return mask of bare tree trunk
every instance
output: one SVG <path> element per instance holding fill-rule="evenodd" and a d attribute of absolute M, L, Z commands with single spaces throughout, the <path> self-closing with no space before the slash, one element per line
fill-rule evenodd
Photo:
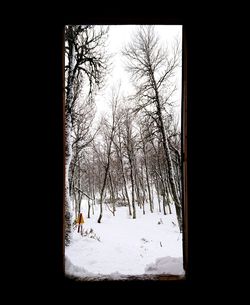
<path fill-rule="evenodd" d="M 91 197 L 91 174 L 90 169 L 89 167 L 88 174 L 88 193 Z M 88 198 L 88 214 L 87 218 L 90 218 L 91 208 L 90 198 Z"/>
<path fill-rule="evenodd" d="M 167 193 L 167 203 L 170 215 L 171 214 L 172 214 L 171 208 L 170 205 L 169 195 Z"/>
<path fill-rule="evenodd" d="M 138 172 L 137 167 L 136 158 L 134 158 L 134 170 L 135 182 L 135 186 L 136 194 L 138 205 L 141 209 L 142 208 L 142 204 L 141 200 L 140 191 L 138 177 Z"/>
<path fill-rule="evenodd" d="M 115 210 L 116 212 L 115 205 L 114 190 L 112 179 L 110 172 L 109 171 L 110 186 L 110 195 L 112 206 L 112 211 L 114 217 L 115 215 Z"/>
<path fill-rule="evenodd" d="M 151 143 L 157 156 L 157 162 L 158 172 L 157 170 L 155 171 L 158 177 L 159 177 L 159 181 L 156 176 L 157 185 L 156 188 L 158 190 L 157 193 L 159 205 L 159 212 L 160 210 L 160 188 L 161 190 L 161 194 L 163 197 L 163 203 L 162 203 L 164 215 L 166 215 L 166 196 L 168 196 L 168 188 L 165 182 L 164 176 L 164 172 L 162 169 L 160 159 L 160 142 L 158 142 L 158 146 L 157 150 L 156 148 L 153 141 L 151 141 Z"/>
<path fill-rule="evenodd" d="M 124 192 L 124 187 L 123 184 L 121 189 L 122 197 L 122 201 L 125 202 L 126 202 L 126 200 Z"/>
<path fill-rule="evenodd" d="M 90 211 L 91 209 L 90 200 L 88 197 L 88 216 L 86 217 L 90 218 Z"/>
<path fill-rule="evenodd" d="M 160 131 L 162 135 L 162 138 L 164 150 L 167 163 L 168 171 L 168 175 L 171 188 L 175 205 L 176 209 L 176 212 L 180 230 L 181 233 L 182 231 L 182 211 L 181 202 L 177 192 L 177 189 L 174 177 L 173 167 L 170 149 L 169 146 L 167 139 L 164 125 L 163 120 L 162 113 L 158 91 L 154 76 L 152 70 L 151 71 L 151 76 L 153 83 L 153 84 L 155 91 L 157 113 L 159 120 L 159 125 Z"/>
<path fill-rule="evenodd" d="M 155 186 L 157 194 L 158 204 L 159 208 L 159 212 L 161 212 L 160 199 L 159 186 L 159 182 L 156 176 L 155 178 Z"/>
<path fill-rule="evenodd" d="M 116 121 L 117 110 L 118 100 L 118 96 L 119 92 L 118 91 L 117 95 L 113 94 L 112 99 L 112 122 L 110 134 L 108 138 L 109 139 L 107 155 L 107 167 L 106 165 L 104 180 L 103 185 L 101 190 L 100 207 L 100 215 L 98 219 L 98 223 L 101 223 L 103 209 L 102 208 L 103 195 L 105 188 L 109 171 L 110 163 L 111 150 L 114 139 L 116 127 L 117 122 Z"/>
<path fill-rule="evenodd" d="M 75 183 L 73 180 L 72 189 L 72 195 L 73 199 L 72 197 L 73 202 L 75 217 L 76 220 L 77 218 L 78 209 L 77 202 L 78 202 L 77 199 L 77 195 L 75 191 Z"/>
<path fill-rule="evenodd" d="M 168 176 L 167 178 L 166 176 L 164 181 L 166 196 L 167 200 L 166 203 L 168 207 L 169 213 L 172 214 L 171 208 L 170 206 L 171 204 L 170 199 L 170 195 L 172 199 L 171 189 L 170 188 Z"/>
<path fill-rule="evenodd" d="M 108 160 L 107 161 L 107 165 L 105 170 L 105 174 L 103 183 L 100 196 L 100 214 L 98 219 L 98 223 L 101 223 L 102 216 L 103 210 L 103 196 L 106 185 L 109 170 L 110 162 L 111 148 L 113 137 L 112 139 L 113 130 L 112 128 L 110 143 L 109 141 L 109 144 L 107 156 Z"/>
<path fill-rule="evenodd" d="M 71 237 L 71 229 L 72 231 L 71 224 L 71 213 L 70 204 L 69 185 L 69 178 L 68 180 L 69 167 L 71 160 L 72 153 L 71 148 L 71 144 L 70 137 L 67 133 L 69 134 L 70 133 L 69 129 L 66 133 L 66 135 L 68 139 L 65 142 L 65 149 L 66 151 L 65 156 L 66 154 L 65 163 L 65 244 L 67 247 L 70 243 Z"/>
<path fill-rule="evenodd" d="M 165 190 L 164 188 L 162 192 L 163 202 L 163 209 L 164 215 L 168 214 L 166 212 L 166 195 Z"/>
<path fill-rule="evenodd" d="M 144 199 L 142 205 L 143 211 L 143 215 L 145 215 L 145 203 Z"/>
<path fill-rule="evenodd" d="M 142 194 L 143 192 L 142 201 L 142 205 L 143 213 L 145 216 L 145 193 L 144 186 L 142 186 Z"/>
<path fill-rule="evenodd" d="M 116 201 L 119 197 L 120 184 L 119 183 L 117 180 L 117 178 L 115 174 L 113 178 L 112 182 L 113 181 L 114 194 L 114 198 Z M 112 172 L 117 174 L 116 171 L 114 171 Z"/>
<path fill-rule="evenodd" d="M 162 170 L 161 172 L 161 168 L 159 168 L 161 177 L 162 189 L 163 203 L 163 207 L 164 215 L 168 214 L 166 212 L 166 207 L 168 203 L 167 199 L 166 201 L 166 196 L 168 199 L 169 194 L 168 196 L 168 187 L 163 175 Z"/>
<path fill-rule="evenodd" d="M 92 176 L 92 198 L 93 198 L 92 202 L 91 206 L 92 204 L 92 215 L 94 215 L 94 206 L 96 201 L 95 192 L 96 192 L 95 187 L 95 171 Z M 93 155 L 93 165 L 94 163 L 94 153 Z"/>
<path fill-rule="evenodd" d="M 179 197 L 182 198 L 182 184 L 181 186 L 182 181 L 181 174 L 181 164 L 177 163 L 176 166 L 176 170 L 177 182 L 179 194 Z"/>
<path fill-rule="evenodd" d="M 94 215 L 94 207 L 96 199 L 95 196 L 95 188 L 94 183 L 93 181 L 92 195 L 93 200 L 92 201 L 91 205 L 92 209 L 92 215 Z"/>
<path fill-rule="evenodd" d="M 132 214 L 130 201 L 128 193 L 126 177 L 125 176 L 123 160 L 122 158 L 121 145 L 120 128 L 117 130 L 119 131 L 118 136 L 119 143 L 119 147 L 116 145 L 115 144 L 116 150 L 116 151 L 118 158 L 120 161 L 122 175 L 124 187 L 126 199 L 128 204 L 129 213 L 130 217 Z"/>
<path fill-rule="evenodd" d="M 94 209 L 95 197 L 94 200 L 92 202 L 92 215 L 94 215 Z"/>
<path fill-rule="evenodd" d="M 79 216 L 81 212 L 81 202 L 82 198 L 81 187 L 81 179 L 80 170 L 81 172 L 80 165 L 80 159 L 78 154 L 78 150 L 77 152 L 78 162 L 77 161 L 78 165 L 77 177 L 77 181 L 78 187 L 77 185 L 78 191 L 78 212 Z"/>
<path fill-rule="evenodd" d="M 71 137 L 72 125 L 72 120 L 70 111 L 73 100 L 73 94 L 74 72 L 74 54 L 75 52 L 73 42 L 69 39 L 69 51 L 68 55 L 69 65 L 69 69 L 67 83 L 67 87 L 68 89 L 66 99 L 65 120 L 65 212 L 65 244 L 67 247 L 70 243 L 72 230 L 71 219 L 70 197 L 69 182 L 69 170 L 72 158 L 72 141 Z"/>
<path fill-rule="evenodd" d="M 141 174 L 142 172 L 141 179 L 139 176 L 139 180 L 141 187 L 143 195 L 142 202 L 143 213 L 145 216 L 145 201 L 146 197 L 145 192 L 143 180 L 144 180 L 143 177 L 143 166 L 141 162 Z"/>
<path fill-rule="evenodd" d="M 153 178 L 152 176 L 151 178 L 151 185 L 150 183 L 151 187 L 151 193 L 152 207 L 153 212 L 154 210 L 154 185 L 152 177 Z"/>
<path fill-rule="evenodd" d="M 136 217 L 135 199 L 134 196 L 134 178 L 133 167 L 133 163 L 129 152 L 129 157 L 130 171 L 131 187 L 132 191 L 131 189 L 132 195 L 131 193 L 132 197 L 132 205 L 133 215 L 133 219 L 137 218 Z"/>
<path fill-rule="evenodd" d="M 124 183 L 124 187 L 126 199 L 128 203 L 129 215 L 131 216 L 132 214 L 130 201 L 128 193 L 127 186 L 126 178 L 122 167 L 123 175 L 122 173 Z M 122 160 L 121 163 L 123 163 Z"/>
<path fill-rule="evenodd" d="M 146 175 L 146 179 L 148 191 L 148 196 L 149 200 L 150 208 L 151 213 L 153 213 L 153 208 L 151 194 L 149 179 L 148 169 L 148 165 L 147 158 L 146 149 L 144 141 L 143 142 L 143 147 L 144 159 L 145 167 Z"/>
<path fill-rule="evenodd" d="M 100 214 L 97 222 L 100 223 L 101 223 L 102 216 L 103 210 L 103 197 L 105 186 L 106 188 L 107 177 L 109 169 L 109 162 L 108 160 L 108 164 L 105 171 L 105 175 L 104 180 L 101 191 L 100 200 Z"/>
<path fill-rule="evenodd" d="M 164 183 L 166 187 L 166 192 L 168 193 L 172 200 L 173 200 L 173 196 L 169 180 L 168 174 L 168 170 L 166 167 L 164 172 L 163 170 L 164 174 L 163 173 L 164 177 Z"/>
<path fill-rule="evenodd" d="M 133 162 L 134 156 L 134 149 L 132 141 L 132 133 L 130 117 L 129 119 L 127 115 L 125 126 L 126 128 L 126 140 L 127 142 L 126 147 L 129 161 L 130 169 L 131 190 L 132 200 L 132 211 L 133 219 L 137 218 L 136 217 L 135 197 L 134 195 L 135 191 L 134 174 L 134 160 Z"/>
<path fill-rule="evenodd" d="M 182 232 L 182 212 L 180 198 L 178 197 L 176 185 L 174 180 L 174 176 L 172 162 L 171 158 L 168 144 L 166 140 L 164 129 L 164 126 L 163 128 L 163 144 L 167 161 L 168 166 L 168 170 L 169 180 L 172 192 L 175 205 L 178 222 L 179 224 L 180 232 Z"/>
<path fill-rule="evenodd" d="M 179 152 L 171 143 L 170 139 L 168 139 L 168 140 L 170 147 L 172 150 L 175 157 L 174 168 L 176 180 L 176 183 L 178 187 L 178 192 L 179 198 L 182 198 L 182 190 L 181 181 L 182 183 L 181 176 L 181 157 Z"/>
<path fill-rule="evenodd" d="M 73 187 L 74 182 L 74 178 L 73 180 L 74 176 L 75 166 L 75 161 L 74 163 L 72 159 L 71 164 L 70 171 L 69 184 L 69 188 L 70 198 L 74 198 L 73 197 L 74 190 L 73 192 L 74 186 Z"/>

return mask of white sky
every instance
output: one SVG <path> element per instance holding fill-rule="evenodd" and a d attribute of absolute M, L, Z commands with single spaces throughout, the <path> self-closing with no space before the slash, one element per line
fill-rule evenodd
<path fill-rule="evenodd" d="M 126 45 L 131 39 L 138 25 L 111 25 L 109 31 L 109 37 L 107 45 L 107 49 L 108 53 L 114 54 L 111 59 L 112 67 L 113 67 L 111 73 L 107 77 L 106 85 L 104 89 L 99 92 L 96 98 L 97 110 L 98 117 L 102 112 L 107 111 L 110 98 L 111 94 L 111 88 L 121 82 L 121 92 L 126 96 L 132 93 L 133 89 L 132 83 L 130 81 L 129 74 L 125 70 L 125 60 L 121 54 L 121 51 L 124 45 Z M 180 47 L 182 44 L 182 25 L 155 25 L 155 31 L 159 36 L 160 40 L 164 46 L 167 42 L 170 50 L 173 42 L 177 36 L 180 41 Z M 177 101 L 175 109 L 176 115 L 179 116 L 179 125 L 180 127 L 181 111 L 181 80 L 182 76 L 181 72 L 181 68 L 179 68 L 176 74 L 177 84 L 177 90 L 176 94 L 174 98 Z"/>

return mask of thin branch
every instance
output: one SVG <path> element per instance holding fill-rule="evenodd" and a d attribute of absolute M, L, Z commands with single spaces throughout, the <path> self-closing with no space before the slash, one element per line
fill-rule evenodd
<path fill-rule="evenodd" d="M 95 200 L 90 197 L 84 192 L 75 186 L 74 188 L 79 191 L 84 195 L 91 200 Z"/>

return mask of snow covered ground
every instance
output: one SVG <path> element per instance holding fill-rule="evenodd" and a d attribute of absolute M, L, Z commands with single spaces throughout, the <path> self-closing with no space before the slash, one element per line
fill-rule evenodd
<path fill-rule="evenodd" d="M 182 251 L 182 234 L 180 234 L 177 223 L 174 206 L 170 205 L 174 214 L 169 214 L 165 215 L 158 212 L 158 208 L 155 204 L 155 213 L 150 213 L 146 206 L 146 214 L 144 215 L 137 205 L 137 218 L 133 219 L 129 216 L 127 207 L 117 207 L 115 218 L 105 204 L 101 224 L 97 223 L 99 212 L 99 206 L 95 205 L 95 213 L 89 220 L 87 217 L 87 201 L 83 201 L 83 207 L 82 209 L 85 222 L 83 225 L 84 231 L 92 229 L 92 233 L 83 237 L 74 229 L 72 242 L 70 246 L 65 248 L 65 274 L 71 276 L 76 276 L 82 278 L 101 277 L 105 276 L 112 279 L 119 279 L 126 275 L 161 274 L 184 275 Z M 93 233 L 100 239 L 94 238 Z"/>

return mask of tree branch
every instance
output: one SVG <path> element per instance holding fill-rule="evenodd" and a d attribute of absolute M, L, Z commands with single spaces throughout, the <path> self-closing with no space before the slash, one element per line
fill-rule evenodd
<path fill-rule="evenodd" d="M 84 192 L 75 186 L 74 189 L 78 190 L 79 191 L 84 195 L 91 200 L 95 200 L 90 197 Z"/>

